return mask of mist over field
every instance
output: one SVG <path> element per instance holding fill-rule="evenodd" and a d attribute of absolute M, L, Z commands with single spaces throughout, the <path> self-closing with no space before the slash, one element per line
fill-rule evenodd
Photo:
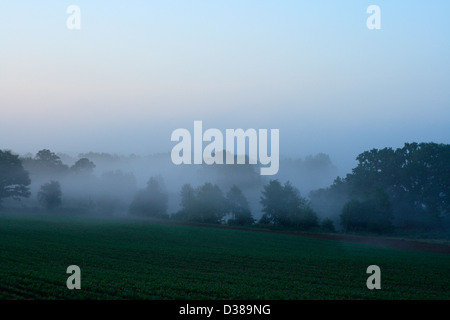
<path fill-rule="evenodd" d="M 67 154 L 57 154 L 47 149 L 40 150 L 36 155 L 28 154 L 20 156 L 9 151 L 0 151 L 0 172 L 2 176 L 0 203 L 5 210 L 29 213 L 45 213 L 93 217 L 171 220 L 181 222 L 191 222 L 281 228 L 327 232 L 366 232 L 380 234 L 437 232 L 445 236 L 450 230 L 449 203 L 448 199 L 450 170 L 450 145 L 431 143 L 407 143 L 401 148 L 372 149 L 361 153 L 357 156 L 358 165 L 344 176 L 337 176 L 338 171 L 328 155 L 322 153 L 302 159 L 282 158 L 276 175 L 260 175 L 261 164 L 250 164 L 250 157 L 245 157 L 242 164 L 226 164 L 225 159 L 231 158 L 237 161 L 238 157 L 227 152 L 218 154 L 224 164 L 174 164 L 170 152 L 143 157 L 134 155 L 125 156 L 103 153 L 84 153 L 74 157 Z"/>
<path fill-rule="evenodd" d="M 168 195 L 168 213 L 174 213 L 180 209 L 180 189 L 185 184 L 190 184 L 196 187 L 208 182 L 216 184 L 225 192 L 235 185 L 240 187 L 249 200 L 250 207 L 256 218 L 261 218 L 261 206 L 259 200 L 263 185 L 272 179 L 278 179 L 283 183 L 290 181 L 299 189 L 301 195 L 307 196 L 310 191 L 329 186 L 337 176 L 337 169 L 326 154 L 322 154 L 294 159 L 287 158 L 281 159 L 279 172 L 274 176 L 261 176 L 257 165 L 174 165 L 171 160 L 170 153 L 165 153 L 146 156 L 131 155 L 127 156 L 103 153 L 90 152 L 73 156 L 61 153 L 52 155 L 59 158 L 58 163 L 51 163 L 43 164 L 36 160 L 36 156 L 30 153 L 22 155 L 24 168 L 30 173 L 31 184 L 30 185 L 31 197 L 18 202 L 13 200 L 5 201 L 4 206 L 23 207 L 41 207 L 36 196 L 42 184 L 55 180 L 61 184 L 63 205 L 67 207 L 94 207 L 98 204 L 106 206 L 103 212 L 94 211 L 97 215 L 112 216 L 128 216 L 128 209 L 137 191 L 144 188 L 151 177 L 158 177 Z M 93 165 L 77 171 L 75 165 L 79 159 L 88 159 Z"/>

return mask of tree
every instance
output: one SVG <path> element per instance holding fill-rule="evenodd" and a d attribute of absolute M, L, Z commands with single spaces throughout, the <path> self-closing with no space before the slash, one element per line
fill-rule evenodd
<path fill-rule="evenodd" d="M 180 193 L 181 197 L 181 202 L 180 204 L 182 209 L 177 213 L 175 214 L 174 218 L 180 220 L 187 220 L 192 219 L 192 218 L 195 214 L 195 206 L 196 196 L 194 188 L 189 184 L 184 184 L 181 189 Z"/>
<path fill-rule="evenodd" d="M 235 185 L 233 185 L 230 189 L 226 196 L 227 201 L 228 203 L 229 211 L 233 217 L 228 221 L 229 224 L 242 225 L 250 225 L 254 223 L 254 220 L 251 214 L 248 202 L 246 198 L 243 194 L 240 188 Z"/>
<path fill-rule="evenodd" d="M 54 167 L 62 166 L 63 164 L 59 156 L 47 149 L 39 150 L 35 157 L 35 160 L 44 163 L 48 164 L 50 166 L 56 166 Z"/>
<path fill-rule="evenodd" d="M 30 173 L 32 177 L 36 177 L 48 179 L 50 178 L 55 180 L 61 178 L 61 176 L 69 171 L 69 167 L 62 162 L 59 156 L 47 149 L 43 149 L 38 152 L 34 158 L 24 158 L 24 166 Z"/>
<path fill-rule="evenodd" d="M 365 205 L 361 201 L 354 199 L 345 204 L 342 210 L 341 219 L 341 223 L 345 231 L 359 231 L 367 229 L 367 222 L 368 218 L 367 217 L 368 211 Z"/>
<path fill-rule="evenodd" d="M 325 217 L 325 216 L 338 222 L 343 206 L 350 200 L 349 186 L 345 179 L 337 177 L 331 186 L 311 191 L 309 194 L 310 203 L 312 208 L 317 212 L 319 216 Z"/>
<path fill-rule="evenodd" d="M 269 221 L 276 224 L 280 221 L 280 216 L 284 214 L 284 205 L 283 201 L 284 195 L 283 196 L 284 191 L 283 187 L 278 180 L 270 180 L 268 184 L 264 186 L 262 193 L 262 198 L 261 196 L 260 202 L 263 207 L 262 211 L 263 211 Z"/>
<path fill-rule="evenodd" d="M 358 156 L 358 165 L 346 179 L 349 185 L 353 198 L 364 197 L 375 188 L 379 188 L 388 194 L 398 221 L 409 223 L 415 221 L 416 226 L 422 228 L 425 224 L 431 227 L 439 226 L 443 216 L 450 214 L 450 164 L 450 145 L 431 143 L 406 143 L 403 148 L 394 150 L 387 148 L 380 150 L 374 149 L 363 153 Z"/>
<path fill-rule="evenodd" d="M 210 183 L 205 183 L 205 184 L 194 189 L 188 184 L 183 185 L 181 189 L 181 205 L 182 209 L 174 215 L 174 218 L 189 221 L 207 223 L 220 223 L 227 212 L 227 202 L 222 192 L 218 186 Z"/>
<path fill-rule="evenodd" d="M 181 189 L 180 193 L 181 199 L 180 204 L 182 209 L 172 215 L 171 218 L 175 220 L 194 220 L 195 214 L 196 196 L 194 188 L 189 184 L 184 184 Z"/>
<path fill-rule="evenodd" d="M 264 226 L 268 226 L 272 224 L 272 220 L 269 218 L 267 214 L 263 214 L 259 221 L 258 220 L 258 224 Z"/>
<path fill-rule="evenodd" d="M 59 182 L 55 181 L 51 181 L 48 183 L 46 183 L 41 186 L 37 196 L 38 196 L 38 200 L 40 204 L 49 210 L 52 211 L 59 207 L 63 201 L 61 201 L 62 195 L 61 188 Z"/>
<path fill-rule="evenodd" d="M 129 214 L 144 217 L 151 217 L 155 218 L 164 219 L 168 218 L 167 212 L 168 204 L 168 195 L 164 187 L 162 179 L 160 178 L 151 177 L 149 180 L 145 189 L 138 191 L 129 208 Z"/>
<path fill-rule="evenodd" d="M 396 190 L 396 197 L 394 207 L 396 203 L 405 204 L 411 208 L 410 214 L 416 215 L 414 223 L 420 228 L 431 229 L 440 229 L 442 225 L 441 223 L 444 216 L 450 217 L 450 144 L 423 143 L 406 144 L 403 148 L 396 150 L 402 160 L 401 169 L 398 173 L 398 178 L 402 183 Z"/>
<path fill-rule="evenodd" d="M 304 207 L 299 207 L 294 210 L 289 216 L 289 220 L 287 222 L 286 226 L 292 226 L 297 229 L 304 230 L 310 229 L 318 226 L 318 219 L 317 215 L 311 207 L 307 206 L 302 206 Z"/>
<path fill-rule="evenodd" d="M 284 184 L 283 190 L 283 195 L 282 199 L 284 208 L 282 217 L 281 214 L 277 223 L 287 225 L 293 225 L 300 228 L 307 228 L 309 223 L 308 221 L 312 219 L 315 214 L 310 208 L 306 206 L 306 199 L 301 197 L 299 191 L 289 181 Z M 303 222 L 305 222 L 305 226 L 304 227 Z"/>
<path fill-rule="evenodd" d="M 222 219 L 225 215 L 227 210 L 226 200 L 222 192 L 218 186 L 210 183 L 206 183 L 196 189 L 195 211 L 194 220 L 205 223 L 220 223 Z"/>
<path fill-rule="evenodd" d="M 368 211 L 373 215 L 381 215 L 384 211 L 388 216 L 378 216 L 378 221 L 383 220 L 388 229 L 393 222 L 398 227 L 434 231 L 442 229 L 444 220 L 450 218 L 450 145 L 446 144 L 426 143 L 406 143 L 402 148 L 392 149 L 393 148 L 373 149 L 359 154 L 357 158 L 358 164 L 344 179 L 336 179 L 334 184 L 328 188 L 315 191 L 310 193 L 313 205 L 317 209 L 324 215 L 335 216 L 337 210 L 342 210 L 345 203 L 344 217 L 350 219 L 358 212 L 362 215 L 366 215 Z M 373 201 L 374 195 L 372 194 L 376 189 L 380 190 L 379 195 L 387 199 L 390 204 L 390 209 L 372 211 L 368 209 L 363 211 L 359 210 L 357 202 L 359 201 L 363 206 L 366 201 Z M 394 219 L 387 218 L 390 214 Z M 379 226 L 373 228 L 378 230 Z M 379 201 L 384 202 L 380 197 Z"/>
<path fill-rule="evenodd" d="M 387 194 L 381 188 L 374 188 L 366 199 L 362 201 L 354 199 L 348 202 L 343 208 L 341 216 L 341 222 L 345 231 L 366 231 L 380 233 L 388 232 L 392 230 L 392 211 L 390 202 Z"/>
<path fill-rule="evenodd" d="M 80 158 L 70 169 L 74 172 L 80 174 L 92 174 L 93 171 L 96 166 L 93 162 L 86 158 Z"/>
<path fill-rule="evenodd" d="M 31 182 L 28 172 L 23 168 L 22 163 L 18 155 L 14 155 L 9 151 L 4 151 L 0 150 L 0 205 L 2 200 L 10 197 L 16 200 L 20 199 L 21 196 L 26 198 L 30 196 L 30 192 L 28 187 Z"/>
<path fill-rule="evenodd" d="M 283 187 L 278 180 L 271 180 L 264 188 L 261 199 L 261 203 L 263 207 L 264 217 L 265 221 L 269 221 L 275 225 L 286 227 L 292 227 L 300 229 L 307 229 L 318 226 L 318 219 L 316 213 L 311 208 L 307 202 L 306 199 L 301 197 L 298 190 L 289 182 L 286 182 Z"/>
<path fill-rule="evenodd" d="M 333 232 L 333 234 L 336 230 L 334 226 L 334 225 L 333 221 L 329 218 L 325 218 L 321 223 L 321 225 L 320 226 L 322 231 L 327 232 Z"/>

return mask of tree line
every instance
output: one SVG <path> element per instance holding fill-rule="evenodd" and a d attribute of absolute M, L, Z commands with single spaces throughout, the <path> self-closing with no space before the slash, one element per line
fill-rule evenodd
<path fill-rule="evenodd" d="M 314 208 L 318 211 L 330 215 L 339 216 L 342 227 L 347 231 L 359 231 L 388 232 L 395 227 L 408 230 L 431 231 L 441 231 L 449 228 L 450 222 L 450 145 L 446 144 L 426 143 L 406 143 L 402 148 L 392 149 L 393 148 L 375 149 L 361 153 L 356 159 L 359 164 L 344 178 L 337 178 L 330 187 L 310 192 L 311 202 L 315 204 Z"/>
<path fill-rule="evenodd" d="M 256 221 L 253 217 L 246 197 L 238 186 L 233 185 L 226 194 L 215 184 L 207 183 L 195 188 L 188 184 L 182 186 L 180 192 L 181 197 L 180 210 L 169 216 L 167 209 L 168 198 L 160 179 L 151 177 L 146 188 L 138 192 L 130 206 L 129 213 L 136 216 L 204 223 L 226 223 L 232 225 L 250 226 L 256 222 L 261 225 L 269 225 L 306 230 L 319 226 L 319 219 L 305 198 L 301 197 L 297 189 L 288 182 L 283 185 L 277 180 L 272 180 L 265 186 L 260 199 L 264 214 L 260 220 Z M 225 222 L 224 217 L 228 217 Z"/>
<path fill-rule="evenodd" d="M 235 184 L 229 184 L 224 191 L 217 185 L 208 182 L 195 187 L 189 184 L 183 185 L 179 191 L 180 201 L 180 210 L 169 215 L 168 210 L 168 195 L 161 177 L 151 177 L 144 189 L 134 191 L 127 208 L 129 215 L 140 217 L 147 217 L 204 223 L 227 223 L 233 225 L 260 225 L 303 230 L 318 229 L 333 232 L 336 226 L 347 232 L 366 232 L 387 233 L 399 228 L 417 231 L 442 231 L 449 227 L 450 199 L 450 145 L 431 143 L 407 143 L 401 148 L 374 149 L 361 153 L 357 158 L 357 166 L 343 178 L 338 177 L 331 186 L 310 192 L 309 199 L 300 196 L 300 191 L 288 181 L 283 183 L 275 179 L 263 184 L 259 199 L 261 210 L 260 219 L 256 220 L 250 208 L 248 200 L 239 186 Z M 17 199 L 31 197 L 29 187 L 31 180 L 25 166 L 34 172 L 38 172 L 44 177 L 55 177 L 41 185 L 37 193 L 37 198 L 42 207 L 52 212 L 61 207 L 62 189 L 56 178 L 62 175 L 72 175 L 71 178 L 83 177 L 85 183 L 95 167 L 94 163 L 86 158 L 79 159 L 70 167 L 64 164 L 57 155 L 45 149 L 38 152 L 34 158 L 29 157 L 23 159 L 9 151 L 0 151 L 0 206 L 3 199 L 10 198 Z M 102 178 L 106 184 L 115 179 L 125 185 L 127 180 L 131 186 L 134 179 L 120 172 L 103 174 Z M 103 206 L 105 212 L 109 210 L 108 204 L 114 200 L 108 199 Z"/>
<path fill-rule="evenodd" d="M 195 188 L 188 184 L 182 186 L 180 192 L 180 210 L 169 216 L 168 211 L 168 194 L 165 189 L 163 179 L 159 176 L 150 178 L 145 188 L 137 191 L 128 208 L 128 212 L 130 216 L 164 219 L 171 219 L 190 222 L 209 223 L 227 223 L 231 225 L 249 226 L 256 223 L 268 225 L 306 229 L 317 227 L 319 219 L 306 200 L 293 185 L 288 182 L 283 185 L 277 180 L 271 180 L 263 189 L 260 201 L 264 215 L 258 222 L 253 216 L 248 201 L 241 189 L 236 185 L 232 185 L 225 194 L 218 185 L 207 182 Z M 71 179 L 82 176 L 89 182 L 89 177 L 95 167 L 94 163 L 86 158 L 81 158 L 70 167 L 62 163 L 61 158 L 49 150 L 45 149 L 38 152 L 34 158 L 29 157 L 21 160 L 19 156 L 7 151 L 1 151 L 0 158 L 0 174 L 5 177 L 0 196 L 0 200 L 9 197 L 16 199 L 21 197 L 26 198 L 30 196 L 29 186 L 31 182 L 28 172 L 24 168 L 22 161 L 34 172 L 41 176 L 56 178 L 71 175 Z M 37 193 L 37 198 L 41 206 L 50 212 L 58 210 L 61 206 L 63 193 L 60 183 L 54 179 L 42 184 Z"/>

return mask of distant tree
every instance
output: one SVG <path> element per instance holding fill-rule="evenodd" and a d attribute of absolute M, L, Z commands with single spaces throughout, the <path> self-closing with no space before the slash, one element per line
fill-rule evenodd
<path fill-rule="evenodd" d="M 86 158 L 81 158 L 70 168 L 72 171 L 78 174 L 92 174 L 93 171 L 96 166 L 93 162 Z"/>
<path fill-rule="evenodd" d="M 275 222 L 282 225 L 288 225 L 292 224 L 300 228 L 308 228 L 310 223 L 317 224 L 317 218 L 314 213 L 306 204 L 307 202 L 305 198 L 301 197 L 299 191 L 289 181 L 284 184 L 283 190 L 283 195 L 282 199 L 284 208 L 282 211 L 283 214 L 279 214 L 279 220 Z M 311 221 L 315 219 L 315 223 Z"/>
<path fill-rule="evenodd" d="M 81 159 L 81 158 L 85 158 L 89 159 L 95 163 L 100 166 L 108 164 L 112 165 L 113 164 L 118 165 L 125 159 L 114 154 L 102 153 L 92 152 L 88 152 L 90 153 L 81 153 L 77 156 Z"/>
<path fill-rule="evenodd" d="M 264 188 L 262 192 L 261 202 L 263 209 L 265 219 L 278 226 L 288 226 L 303 229 L 309 229 L 318 225 L 318 219 L 316 213 L 311 208 L 305 199 L 300 196 L 299 191 L 288 182 L 286 182 L 284 186 L 277 180 L 271 180 Z"/>
<path fill-rule="evenodd" d="M 129 213 L 132 215 L 146 217 L 151 217 L 163 219 L 168 218 L 167 210 L 168 206 L 168 195 L 164 188 L 162 180 L 159 178 L 151 177 L 147 184 L 147 187 L 137 193 L 129 208 Z"/>
<path fill-rule="evenodd" d="M 401 186 L 395 185 L 395 196 L 392 200 L 394 209 L 401 213 L 412 214 L 419 213 L 419 217 L 408 220 L 413 220 L 418 228 L 431 229 L 437 230 L 441 228 L 444 217 L 450 218 L 450 144 L 422 143 L 411 143 L 396 151 L 402 160 L 402 170 L 397 171 L 396 179 L 401 180 Z M 397 208 L 397 204 L 403 206 L 412 208 L 411 212 Z"/>
<path fill-rule="evenodd" d="M 258 222 L 259 225 L 266 226 L 270 225 L 272 222 L 270 218 L 269 218 L 267 214 L 263 214 L 259 221 Z"/>
<path fill-rule="evenodd" d="M 197 188 L 196 191 L 195 212 L 194 219 L 200 222 L 209 223 L 220 223 L 222 219 L 225 215 L 227 211 L 227 205 L 226 200 L 222 192 L 218 186 L 210 183 L 205 183 L 205 184 Z"/>
<path fill-rule="evenodd" d="M 195 215 L 195 208 L 196 196 L 194 188 L 189 184 L 184 184 L 181 189 L 180 196 L 181 194 L 181 204 L 180 202 L 182 209 L 180 215 L 180 216 L 184 216 L 185 218 L 192 217 Z"/>
<path fill-rule="evenodd" d="M 341 223 L 345 231 L 356 231 L 367 230 L 368 213 L 367 206 L 358 200 L 354 199 L 345 204 L 342 210 L 341 219 Z"/>
<path fill-rule="evenodd" d="M 369 209 L 368 223 L 367 227 L 369 231 L 380 233 L 389 232 L 392 230 L 393 224 L 392 225 L 393 217 L 392 206 L 387 193 L 383 189 L 379 188 L 374 188 L 370 193 L 366 201 L 365 200 L 366 205 Z"/>
<path fill-rule="evenodd" d="M 206 223 L 220 223 L 227 212 L 228 208 L 226 199 L 218 186 L 210 183 L 205 183 L 205 184 L 194 189 L 189 183 L 182 186 L 180 194 L 181 196 L 181 210 L 172 217 L 175 219 Z"/>
<path fill-rule="evenodd" d="M 47 179 L 50 178 L 54 178 L 56 179 L 69 172 L 69 167 L 62 162 L 59 156 L 47 149 L 43 149 L 38 152 L 34 158 L 27 158 L 23 159 L 24 166 L 30 173 L 32 177 L 39 177 Z"/>
<path fill-rule="evenodd" d="M 55 181 L 51 181 L 48 183 L 46 183 L 41 186 L 39 191 L 37 195 L 39 203 L 47 209 L 52 211 L 59 207 L 63 201 L 61 201 L 62 195 L 61 188 L 59 182 Z"/>
<path fill-rule="evenodd" d="M 450 145 L 446 144 L 426 143 L 406 143 L 402 148 L 392 149 L 393 148 L 373 149 L 359 154 L 357 158 L 358 164 L 344 179 L 336 179 L 334 184 L 326 189 L 321 189 L 310 193 L 312 206 L 323 214 L 329 216 L 337 216 L 336 212 L 345 209 L 342 213 L 344 218 L 341 222 L 349 223 L 357 212 L 364 216 L 368 212 L 388 227 L 393 223 L 398 227 L 433 231 L 442 230 L 445 219 L 450 220 Z M 363 203 L 374 201 L 373 189 L 382 191 L 379 195 L 384 194 L 391 206 L 390 210 L 385 209 L 374 212 L 369 208 L 361 211 L 359 205 L 366 205 Z M 373 218 L 370 224 L 374 229 L 379 229 L 381 225 L 375 226 Z M 356 225 L 350 228 L 357 228 L 358 222 L 355 216 Z M 382 196 L 377 202 L 383 202 Z M 394 217 L 388 219 L 389 214 Z M 392 219 L 392 223 L 385 222 Z M 385 216 L 380 212 L 386 212 Z"/>
<path fill-rule="evenodd" d="M 341 213 L 343 207 L 350 199 L 349 186 L 345 179 L 338 177 L 334 180 L 332 185 L 326 188 L 322 188 L 317 190 L 314 190 L 309 193 L 310 204 L 313 209 L 321 216 L 326 216 L 332 219 L 337 221 Z"/>
<path fill-rule="evenodd" d="M 238 225 L 250 225 L 254 223 L 254 220 L 251 214 L 248 202 L 246 198 L 242 192 L 240 188 L 235 185 L 233 185 L 227 194 L 226 198 L 228 202 L 229 211 L 233 217 L 228 221 L 229 224 Z"/>
<path fill-rule="evenodd" d="M 62 166 L 63 164 L 59 156 L 47 149 L 39 150 L 35 157 L 35 160 L 48 164 L 49 166 L 53 166 L 57 167 L 58 166 Z"/>
<path fill-rule="evenodd" d="M 189 184 L 184 184 L 181 189 L 180 193 L 181 199 L 180 203 L 181 209 L 177 212 L 171 215 L 171 219 L 178 220 L 184 221 L 189 220 L 194 220 L 196 212 L 195 210 L 196 202 L 196 196 L 194 188 Z"/>
<path fill-rule="evenodd" d="M 289 219 L 286 224 L 288 226 L 292 226 L 297 229 L 304 230 L 313 228 L 318 227 L 318 219 L 317 215 L 314 210 L 310 207 L 305 205 L 301 207 L 296 208 L 290 215 Z"/>
<path fill-rule="evenodd" d="M 415 222 L 420 229 L 425 223 L 431 227 L 439 225 L 443 216 L 450 214 L 450 156 L 450 145 L 430 143 L 406 143 L 403 148 L 396 149 L 386 148 L 380 150 L 374 149 L 364 152 L 357 157 L 358 165 L 346 179 L 351 191 L 353 198 L 364 197 L 375 188 L 381 189 L 388 194 L 398 221 Z"/>
<path fill-rule="evenodd" d="M 3 199 L 10 197 L 17 200 L 21 197 L 25 197 L 26 198 L 30 196 L 30 192 L 28 187 L 31 182 L 28 172 L 23 168 L 22 163 L 18 155 L 14 155 L 9 151 L 4 151 L 0 150 L 0 206 Z"/>
<path fill-rule="evenodd" d="M 381 188 L 374 188 L 366 199 L 362 201 L 354 199 L 348 202 L 343 208 L 341 216 L 341 223 L 343 226 L 345 231 L 366 231 L 380 233 L 388 232 L 392 230 L 392 218 L 393 220 L 391 205 L 387 194 Z"/>
<path fill-rule="evenodd" d="M 261 204 L 263 207 L 262 211 L 263 211 L 269 221 L 277 224 L 282 218 L 284 214 L 285 210 L 284 196 L 284 188 L 278 180 L 271 180 L 264 188 L 262 192 L 262 196 L 260 200 Z"/>
<path fill-rule="evenodd" d="M 329 218 L 326 218 L 322 220 L 320 227 L 322 231 L 327 232 L 335 232 L 336 230 L 334 226 L 334 225 L 333 221 Z"/>

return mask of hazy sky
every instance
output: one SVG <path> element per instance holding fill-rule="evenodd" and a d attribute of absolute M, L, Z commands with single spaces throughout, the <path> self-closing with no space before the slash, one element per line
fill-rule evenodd
<path fill-rule="evenodd" d="M 11 149 L 20 153 L 48 148 L 56 152 L 85 152 L 90 151 L 145 154 L 168 151 L 175 145 L 170 140 L 170 133 L 179 126 L 193 130 L 193 120 L 203 120 L 204 128 L 280 128 L 280 154 L 295 157 L 321 152 L 328 153 L 341 170 L 349 170 L 357 154 L 370 148 L 397 147 L 412 141 L 450 143 L 450 1 L 370 1 L 354 0 L 342 1 L 208 0 L 150 1 L 22 1 L 0 0 L 0 149 Z M 373 3 L 381 7 L 381 30 L 370 30 L 366 27 L 367 7 Z M 68 30 L 66 8 L 73 3 L 81 8 L 81 30 Z"/>

